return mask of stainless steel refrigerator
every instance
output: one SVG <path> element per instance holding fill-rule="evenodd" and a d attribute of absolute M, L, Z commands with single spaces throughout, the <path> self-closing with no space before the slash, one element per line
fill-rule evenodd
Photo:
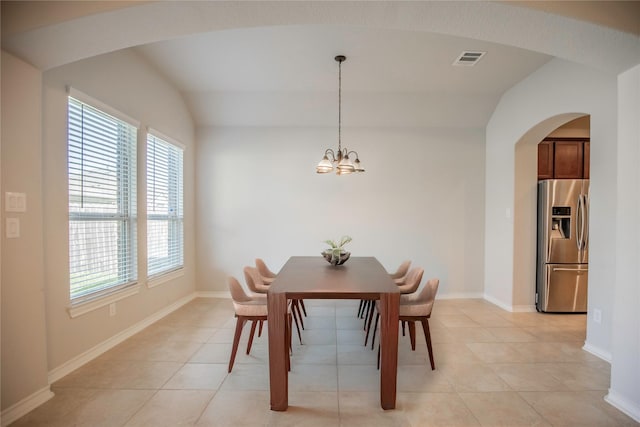
<path fill-rule="evenodd" d="M 536 305 L 538 311 L 547 312 L 586 312 L 587 305 L 589 235 L 588 231 L 589 217 L 589 180 L 557 179 L 538 182 L 538 219 Z"/>

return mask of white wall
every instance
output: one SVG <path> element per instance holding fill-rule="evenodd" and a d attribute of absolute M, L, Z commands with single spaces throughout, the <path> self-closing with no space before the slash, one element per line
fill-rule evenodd
<path fill-rule="evenodd" d="M 614 295 L 614 308 L 612 334 L 612 353 L 611 386 L 606 399 L 640 422 L 640 309 L 640 225 L 638 221 L 640 217 L 640 174 L 637 167 L 640 162 L 640 121 L 640 65 L 636 67 L 620 75 L 618 79 L 618 110 L 620 114 L 618 120 L 619 137 L 618 144 L 618 162 L 617 213 L 616 220 L 618 225 L 617 236 L 618 241 L 616 263 L 617 274 Z"/>
<path fill-rule="evenodd" d="M 46 315 L 49 371 L 54 371 L 85 352 L 131 326 L 191 293 L 195 290 L 194 219 L 194 184 L 193 165 L 195 152 L 193 124 L 180 94 L 143 60 L 129 49 L 56 68 L 44 73 L 43 102 L 43 171 L 44 183 L 42 196 L 45 213 L 44 222 L 44 270 L 46 294 Z M 142 285 L 139 293 L 116 303 L 117 314 L 111 317 L 107 306 L 76 318 L 70 318 L 67 309 L 69 302 L 68 218 L 66 140 L 67 101 L 66 84 L 104 103 L 141 122 L 142 127 L 149 126 L 185 144 L 185 275 L 153 288 L 146 287 L 146 236 L 144 179 L 145 175 L 145 142 L 138 141 L 138 236 L 139 256 L 138 281 Z"/>
<path fill-rule="evenodd" d="M 513 290 L 523 284 L 513 282 L 514 274 L 513 262 L 523 262 L 514 257 L 514 227 L 512 220 L 505 218 L 505 209 L 518 210 L 514 202 L 518 196 L 514 193 L 515 145 L 518 141 L 533 144 L 565 122 L 583 114 L 591 114 L 591 191 L 589 309 L 598 308 L 602 310 L 602 323 L 597 324 L 588 319 L 586 346 L 606 358 L 610 358 L 611 344 L 610 338 L 613 310 L 612 288 L 615 282 L 615 258 L 616 252 L 615 231 L 616 193 L 609 190 L 616 187 L 616 77 L 592 70 L 563 60 L 555 59 L 515 86 L 503 96 L 487 127 L 486 235 L 485 250 L 485 290 L 487 297 L 507 307 L 530 304 L 530 300 L 515 300 L 521 293 Z"/>
<path fill-rule="evenodd" d="M 375 255 L 388 270 L 393 270 L 406 258 L 425 268 L 425 277 L 441 278 L 440 296 L 482 296 L 483 285 L 484 139 L 481 129 L 343 129 L 343 144 L 358 151 L 366 173 L 346 176 L 315 174 L 315 168 L 325 149 L 337 147 L 337 128 L 221 128 L 199 130 L 197 163 L 198 201 L 198 288 L 202 290 L 226 290 L 225 275 L 230 274 L 242 279 L 242 266 L 253 264 L 255 257 L 261 257 L 277 272 L 291 255 L 320 255 L 326 239 L 335 239 L 346 233 L 354 238 L 348 247 L 353 256 Z"/>

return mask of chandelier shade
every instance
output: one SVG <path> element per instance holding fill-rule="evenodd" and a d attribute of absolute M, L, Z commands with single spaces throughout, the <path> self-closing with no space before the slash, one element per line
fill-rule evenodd
<path fill-rule="evenodd" d="M 341 65 L 346 59 L 344 55 L 339 55 L 334 58 L 339 64 L 338 82 L 338 147 L 336 151 L 329 149 L 326 150 L 322 159 L 318 164 L 316 168 L 316 172 L 322 174 L 329 173 L 335 170 L 337 175 L 343 175 L 350 174 L 355 172 L 359 173 L 365 171 L 359 159 L 358 153 L 354 151 L 350 151 L 346 148 L 342 148 L 341 141 Z M 352 162 L 349 156 L 353 154 L 356 159 Z"/>

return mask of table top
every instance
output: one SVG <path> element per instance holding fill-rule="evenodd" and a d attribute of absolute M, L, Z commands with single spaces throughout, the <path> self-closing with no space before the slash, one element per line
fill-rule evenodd
<path fill-rule="evenodd" d="M 378 299 L 381 293 L 399 293 L 398 287 L 378 260 L 374 257 L 352 257 L 344 264 L 340 266 L 334 266 L 330 264 L 321 256 L 294 256 L 289 259 L 282 268 L 269 288 L 269 293 L 286 293 L 289 298 L 349 299 Z"/>

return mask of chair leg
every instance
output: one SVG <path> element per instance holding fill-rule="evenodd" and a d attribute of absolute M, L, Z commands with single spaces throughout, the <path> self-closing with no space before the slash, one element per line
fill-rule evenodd
<path fill-rule="evenodd" d="M 372 309 L 368 318 L 369 319 L 364 319 L 367 324 L 366 329 L 365 327 L 366 333 L 364 345 L 365 346 L 367 346 L 368 339 L 371 327 L 373 316 L 374 309 Z"/>
<path fill-rule="evenodd" d="M 364 319 L 363 326 L 363 330 L 367 331 L 366 330 L 367 328 L 367 322 L 371 312 L 373 309 L 373 305 L 370 303 L 373 301 L 367 300 L 366 305 L 366 311 L 363 318 Z"/>
<path fill-rule="evenodd" d="M 307 317 L 307 314 L 306 309 L 304 303 L 305 302 L 301 299 L 299 300 L 300 306 L 302 309 L 304 316 Z"/>
<path fill-rule="evenodd" d="M 379 313 L 376 313 L 376 318 L 374 326 L 374 328 L 372 336 L 372 340 L 371 349 L 373 350 L 374 348 L 375 336 L 377 329 L 379 319 L 380 315 Z"/>
<path fill-rule="evenodd" d="M 401 322 L 402 328 L 402 335 L 404 338 L 405 334 L 405 321 L 403 321 Z"/>
<path fill-rule="evenodd" d="M 300 301 L 302 300 L 296 300 L 296 304 L 295 307 L 297 311 L 299 320 L 300 320 L 300 324 L 303 331 L 305 328 L 303 318 L 300 307 Z"/>
<path fill-rule="evenodd" d="M 359 318 L 361 317 L 361 313 L 363 309 L 364 303 L 365 302 L 364 300 L 360 300 L 357 316 Z"/>
<path fill-rule="evenodd" d="M 301 346 L 302 344 L 301 335 L 300 331 L 300 327 L 298 321 L 298 317 L 294 308 L 294 306 L 292 306 L 291 311 L 293 320 L 295 321 L 296 326 L 299 339 Z"/>
<path fill-rule="evenodd" d="M 380 367 L 380 345 L 378 346 L 377 359 L 377 368 L 379 371 Z"/>
<path fill-rule="evenodd" d="M 370 315 L 371 311 L 375 311 L 375 305 L 374 300 L 366 300 L 365 303 L 365 309 L 364 318 L 363 316 L 364 322 L 363 329 L 366 329 L 367 320 Z"/>
<path fill-rule="evenodd" d="M 435 370 L 435 364 L 434 362 L 432 346 L 430 334 L 430 330 L 427 318 L 423 318 L 425 319 L 422 319 L 422 325 L 428 350 L 430 362 L 432 370 Z"/>
<path fill-rule="evenodd" d="M 260 320 L 259 323 L 258 337 L 261 337 L 262 332 L 263 328 L 263 320 Z"/>
<path fill-rule="evenodd" d="M 241 334 L 244 324 L 245 320 L 241 317 L 237 317 L 237 319 L 232 350 L 229 363 L 228 370 L 229 374 L 231 372 L 234 363 Z"/>
<path fill-rule="evenodd" d="M 258 321 L 254 320 L 252 321 L 251 322 L 251 327 L 250 334 L 247 347 L 246 354 L 249 355 L 253 340 L 257 324 Z"/>
<path fill-rule="evenodd" d="M 297 316 L 303 331 L 305 329 L 300 309 L 299 302 L 300 300 L 295 299 L 293 300 L 292 301 L 292 306 L 291 308 L 294 315 L 295 316 Z"/>
<path fill-rule="evenodd" d="M 411 345 L 412 351 L 415 351 L 416 344 L 414 343 L 416 342 L 415 335 L 415 322 L 411 321 L 408 321 L 409 331 Z"/>
<path fill-rule="evenodd" d="M 285 339 L 287 342 L 288 347 L 287 351 L 286 364 L 287 371 L 291 370 L 290 356 L 291 356 L 292 347 L 291 343 L 292 339 L 292 319 L 290 314 L 287 315 L 287 320 L 285 328 Z"/>

